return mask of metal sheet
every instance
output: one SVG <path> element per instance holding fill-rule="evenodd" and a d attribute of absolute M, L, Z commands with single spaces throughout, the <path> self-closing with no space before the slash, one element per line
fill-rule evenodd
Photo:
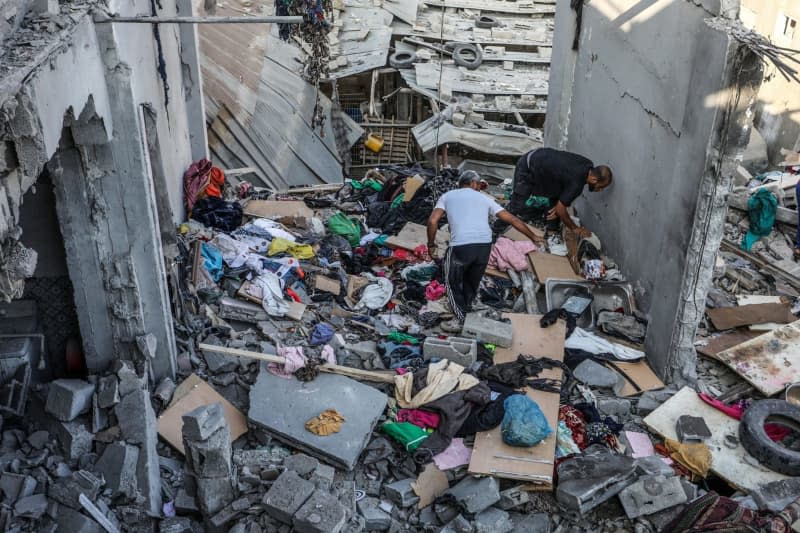
<path fill-rule="evenodd" d="M 434 149 L 437 144 L 437 124 L 438 126 L 438 144 L 458 143 L 482 152 L 498 155 L 520 156 L 536 148 L 543 147 L 541 130 L 532 130 L 535 136 L 527 135 L 502 129 L 502 124 L 485 129 L 477 129 L 457 127 L 446 121 L 440 121 L 440 116 L 436 115 L 412 128 L 412 132 L 423 151 L 427 152 Z"/>
<path fill-rule="evenodd" d="M 334 43 L 331 47 L 331 59 L 334 65 L 344 60 L 344 65 L 331 69 L 330 79 L 339 79 L 385 66 L 387 59 L 392 33 L 390 26 L 393 18 L 392 14 L 384 9 L 372 7 L 356 7 L 363 4 L 357 3 L 356 6 L 348 4 L 344 10 L 335 21 L 335 36 Z"/>
<path fill-rule="evenodd" d="M 399 19 L 407 23 L 412 24 L 416 22 L 418 7 L 418 0 L 383 0 L 382 5 L 383 8 Z"/>

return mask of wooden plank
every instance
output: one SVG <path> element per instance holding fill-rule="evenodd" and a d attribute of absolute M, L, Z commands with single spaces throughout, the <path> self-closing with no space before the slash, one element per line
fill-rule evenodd
<path fill-rule="evenodd" d="M 666 385 L 663 382 L 652 370 L 646 361 L 639 361 L 634 363 L 619 361 L 613 361 L 613 364 L 605 364 L 613 370 L 615 366 L 620 370 L 630 379 L 626 379 L 626 383 L 619 395 L 623 397 L 628 397 L 637 395 L 644 391 L 660 389 Z M 639 390 L 630 382 L 632 381 L 635 383 Z"/>
<path fill-rule="evenodd" d="M 582 277 L 577 275 L 574 271 L 567 257 L 557 255 L 544 252 L 530 252 L 528 256 L 539 283 L 544 284 L 547 279 L 559 279 L 585 281 Z"/>
<path fill-rule="evenodd" d="M 757 295 L 736 295 L 737 305 L 743 305 L 773 303 L 784 303 L 784 300 L 779 296 Z M 748 330 L 761 332 L 770 331 L 780 327 L 781 324 L 772 322 L 768 322 L 766 323 L 749 325 Z"/>
<path fill-rule="evenodd" d="M 736 329 L 720 335 L 711 339 L 704 345 L 695 347 L 697 352 L 712 359 L 716 359 L 719 353 L 727 349 L 738 345 L 744 342 L 754 338 L 762 334 L 761 332 L 756 332 L 746 329 Z"/>
<path fill-rule="evenodd" d="M 383 372 L 362 370 L 354 368 L 330 364 L 324 364 L 317 367 L 322 371 L 342 375 L 356 379 L 393 384 L 395 373 L 388 371 Z M 250 358 L 273 363 L 282 364 L 286 362 L 285 358 L 272 354 L 268 354 L 233 348 L 205 344 L 201 343 L 198 347 L 202 350 L 233 356 Z"/>
<path fill-rule="evenodd" d="M 182 439 L 182 416 L 187 413 L 201 406 L 212 404 L 218 402 L 222 404 L 225 418 L 228 423 L 232 442 L 248 431 L 246 416 L 223 397 L 207 383 L 193 374 L 184 382 L 188 382 L 188 386 L 179 386 L 176 392 L 180 389 L 181 396 L 177 401 L 173 401 L 167 409 L 157 418 L 157 428 L 158 434 L 183 455 L 184 451 Z"/>
<path fill-rule="evenodd" d="M 538 391 L 526 386 L 525 391 L 527 396 L 538 404 L 554 432 L 537 446 L 526 448 L 507 446 L 502 440 L 499 427 L 492 430 L 478 433 L 475 438 L 473 453 L 468 472 L 537 483 L 545 489 L 552 489 L 556 436 L 560 398 L 560 394 Z M 539 324 L 540 316 L 524 314 L 505 314 L 504 316 L 511 319 L 514 329 L 513 345 L 509 348 L 498 348 L 494 357 L 494 363 L 515 361 L 519 353 L 550 357 L 559 361 L 563 360 L 566 328 L 565 323 L 560 320 L 550 328 L 542 328 Z M 563 378 L 563 371 L 559 369 L 544 370 L 540 376 L 559 380 Z M 508 459 L 514 457 L 520 459 Z"/>
<path fill-rule="evenodd" d="M 307 206 L 301 201 L 280 201 L 258 200 L 252 200 L 242 209 L 245 215 L 274 219 L 297 217 L 302 217 L 308 219 L 313 217 L 314 211 Z"/>
<path fill-rule="evenodd" d="M 742 250 L 734 243 L 727 240 L 723 240 L 720 246 L 720 250 L 733 253 L 751 262 L 761 270 L 783 280 L 783 281 L 800 291 L 800 278 L 794 276 L 788 272 L 769 263 L 749 253 Z"/>
<path fill-rule="evenodd" d="M 714 326 L 718 330 L 723 330 L 755 324 L 761 324 L 769 322 L 773 322 L 781 324 L 791 323 L 794 319 L 790 306 L 782 303 L 780 304 L 768 303 L 766 304 L 755 304 L 739 306 L 707 309 L 706 313 Z"/>
<path fill-rule="evenodd" d="M 766 396 L 771 396 L 780 392 L 789 384 L 800 381 L 800 320 L 798 320 L 718 353 L 717 358 L 732 369 Z"/>
<path fill-rule="evenodd" d="M 675 428 L 678 417 L 685 414 L 702 417 L 710 430 L 712 435 L 706 443 L 711 451 L 712 459 L 711 471 L 737 489 L 749 492 L 763 484 L 789 477 L 758 465 L 757 461 L 747 453 L 741 445 L 734 448 L 727 447 L 724 443 L 725 435 L 738 436 L 740 422 L 725 414 L 702 401 L 693 389 L 685 387 L 645 418 L 644 422 L 648 428 L 666 438 L 678 440 Z"/>
<path fill-rule="evenodd" d="M 510 277 L 506 272 L 500 271 L 490 267 L 487 267 L 486 271 L 485 269 L 485 274 L 490 276 L 499 277 L 505 279 L 510 279 Z"/>

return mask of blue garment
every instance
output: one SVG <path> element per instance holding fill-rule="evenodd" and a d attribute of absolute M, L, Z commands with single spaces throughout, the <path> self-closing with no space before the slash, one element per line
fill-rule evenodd
<path fill-rule="evenodd" d="M 204 261 L 204 265 L 209 274 L 214 281 L 218 282 L 222 276 L 223 272 L 223 258 L 221 252 L 215 247 L 207 243 L 202 243 L 201 248 L 201 255 Z"/>
<path fill-rule="evenodd" d="M 335 332 L 332 326 L 325 323 L 318 323 L 312 332 L 310 341 L 310 345 L 314 346 L 327 343 L 333 336 Z"/>

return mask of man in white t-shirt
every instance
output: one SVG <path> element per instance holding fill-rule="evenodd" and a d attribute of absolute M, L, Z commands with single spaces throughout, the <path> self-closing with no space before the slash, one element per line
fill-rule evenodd
<path fill-rule="evenodd" d="M 441 217 L 446 213 L 450 231 L 450 242 L 444 262 L 445 281 L 449 302 L 458 321 L 463 322 L 464 318 L 477 294 L 480 282 L 485 272 L 492 247 L 492 233 L 489 220 L 491 215 L 511 225 L 536 243 L 542 241 L 521 220 L 506 210 L 490 197 L 480 192 L 480 177 L 475 171 L 464 171 L 459 178 L 459 188 L 446 193 L 440 197 L 428 221 L 427 227 L 428 249 L 432 256 L 435 246 L 435 237 Z"/>

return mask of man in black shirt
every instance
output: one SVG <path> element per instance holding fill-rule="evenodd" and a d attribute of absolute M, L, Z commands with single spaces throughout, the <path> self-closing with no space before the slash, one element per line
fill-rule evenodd
<path fill-rule="evenodd" d="M 521 218 L 530 220 L 544 216 L 550 222 L 559 220 L 582 237 L 592 234 L 587 229 L 577 226 L 566 210 L 582 192 L 586 184 L 591 192 L 599 192 L 610 186 L 612 179 L 611 169 L 606 165 L 595 166 L 592 161 L 580 155 L 548 148 L 539 148 L 528 153 L 517 161 L 514 178 L 513 189 L 508 210 Z"/>

